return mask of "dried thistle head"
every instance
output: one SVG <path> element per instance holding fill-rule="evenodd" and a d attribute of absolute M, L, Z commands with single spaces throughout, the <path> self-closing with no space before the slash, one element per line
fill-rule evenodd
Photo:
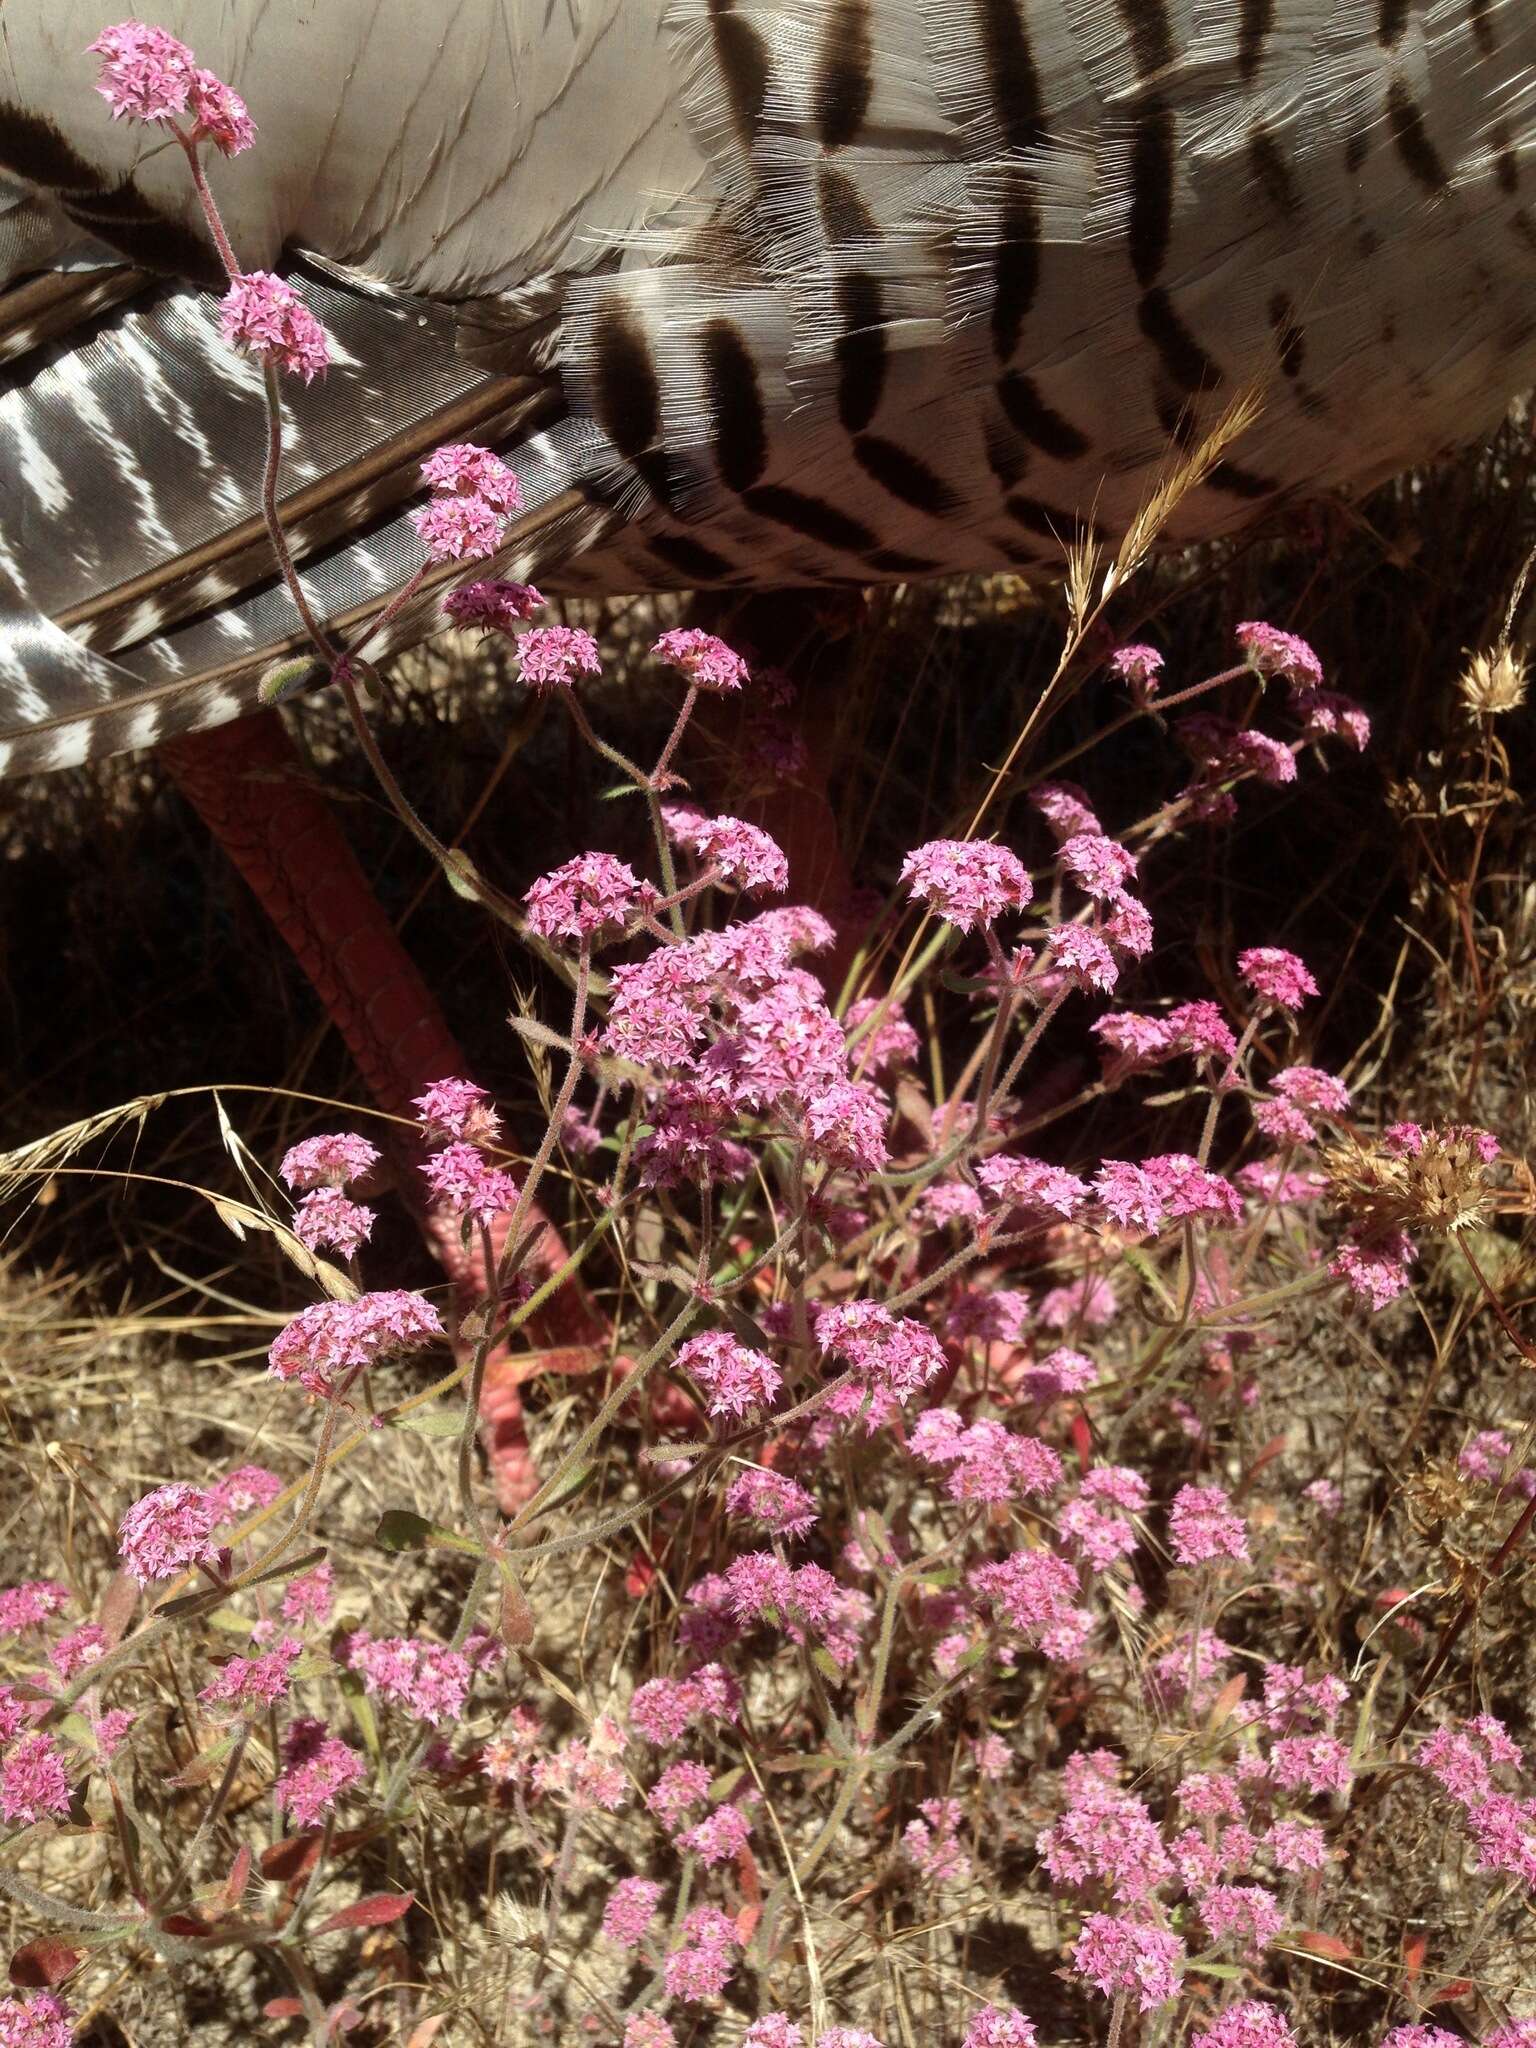
<path fill-rule="evenodd" d="M 1369 1238 L 1401 1231 L 1454 1232 L 1485 1220 L 1493 1201 L 1487 1178 L 1487 1142 L 1483 1133 L 1461 1125 L 1441 1130 L 1415 1131 L 1411 1143 L 1363 1144 L 1353 1138 L 1324 1152 L 1322 1162 L 1333 1198 Z"/>
<path fill-rule="evenodd" d="M 1463 705 L 1475 717 L 1492 717 L 1518 708 L 1524 702 L 1527 678 L 1524 660 L 1505 642 L 1500 642 L 1494 649 L 1474 655 L 1456 687 Z"/>
<path fill-rule="evenodd" d="M 1439 1542 L 1447 1524 L 1452 1523 L 1474 1503 L 1475 1491 L 1452 1457 L 1426 1463 L 1411 1473 L 1403 1484 L 1401 1498 L 1410 1523 L 1420 1537 Z"/>

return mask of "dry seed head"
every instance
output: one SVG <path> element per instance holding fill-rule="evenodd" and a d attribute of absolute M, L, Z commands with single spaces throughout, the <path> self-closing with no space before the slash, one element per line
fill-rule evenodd
<path fill-rule="evenodd" d="M 1351 1140 L 1325 1151 L 1322 1160 L 1332 1196 L 1368 1237 L 1387 1236 L 1399 1231 L 1455 1232 L 1485 1219 L 1491 1205 L 1491 1190 L 1472 1134 L 1455 1131 L 1426 1133 L 1418 1154 L 1397 1153 Z"/>
<path fill-rule="evenodd" d="M 1502 642 L 1490 652 L 1481 652 L 1474 656 L 1458 684 L 1458 692 L 1465 707 L 1473 716 L 1495 716 L 1518 708 L 1524 701 L 1527 681 L 1524 661 L 1508 644 Z"/>

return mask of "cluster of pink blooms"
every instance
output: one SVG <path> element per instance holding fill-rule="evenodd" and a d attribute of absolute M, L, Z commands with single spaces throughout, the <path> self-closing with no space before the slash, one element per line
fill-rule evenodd
<path fill-rule="evenodd" d="M 506 579 L 492 578 L 473 581 L 456 587 L 445 596 L 443 606 L 446 617 L 461 630 L 477 629 L 511 635 L 515 626 L 528 620 L 543 607 L 545 600 L 535 587 Z"/>
<path fill-rule="evenodd" d="M 362 1678 L 367 1691 L 404 1706 L 410 1713 L 435 1725 L 455 1720 L 462 1714 L 472 1678 L 470 1659 L 461 1651 L 421 1638 L 376 1638 L 361 1629 L 351 1636 L 346 1647 L 347 1662 Z"/>
<path fill-rule="evenodd" d="M 290 1823 L 301 1830 L 312 1828 L 330 1812 L 343 1792 L 362 1781 L 367 1772 L 363 1758 L 342 1740 L 329 1734 L 323 1721 L 301 1718 L 291 1723 L 283 1747 L 283 1766 L 277 1782 L 277 1797 Z"/>
<path fill-rule="evenodd" d="M 1224 1558 L 1245 1563 L 1250 1556 L 1244 1519 L 1232 1508 L 1225 1490 L 1215 1485 L 1184 1485 L 1176 1494 L 1169 1513 L 1170 1542 L 1176 1562 L 1186 1566 L 1198 1566 Z"/>
<path fill-rule="evenodd" d="M 717 636 L 697 628 L 682 628 L 664 632 L 652 646 L 651 655 L 681 673 L 691 686 L 711 694 L 723 694 L 738 691 L 749 678 L 748 666 L 744 659 Z"/>
<path fill-rule="evenodd" d="M 221 1553 L 212 1536 L 219 1520 L 215 1503 L 207 1492 L 180 1481 L 160 1487 L 136 1502 L 124 1514 L 118 1532 L 120 1556 L 127 1571 L 143 1586 L 198 1567 L 215 1568 Z"/>
<path fill-rule="evenodd" d="M 734 1724 L 739 1714 L 741 1698 L 738 1682 L 720 1663 L 710 1661 L 683 1679 L 655 1679 L 638 1687 L 629 1704 L 629 1722 L 645 1740 L 657 1746 L 668 1746 L 700 1722 Z"/>
<path fill-rule="evenodd" d="M 22 1634 L 26 1630 L 40 1626 L 64 1609 L 70 1599 L 67 1588 L 52 1579 L 27 1582 L 0 1590 L 0 1640 Z"/>
<path fill-rule="evenodd" d="M 444 1334 L 438 1313 L 424 1298 L 406 1290 L 387 1290 L 362 1295 L 353 1301 L 331 1300 L 310 1305 L 289 1322 L 268 1349 L 269 1371 L 279 1380 L 294 1381 L 319 1399 L 337 1398 L 357 1373 L 390 1356 L 430 1344 Z"/>
<path fill-rule="evenodd" d="M 225 340 L 261 361 L 302 377 L 307 384 L 330 365 L 330 348 L 326 331 L 292 285 L 271 272 L 257 271 L 236 275 L 221 302 L 220 327 Z"/>
<path fill-rule="evenodd" d="M 596 640 L 587 630 L 563 626 L 537 627 L 518 638 L 517 651 L 521 679 L 536 692 L 569 688 L 577 675 L 598 676 L 602 671 Z"/>
<path fill-rule="evenodd" d="M 593 852 L 578 856 L 535 881 L 525 895 L 528 929 L 549 940 L 574 940 L 583 945 L 610 942 L 622 936 L 628 924 L 652 909 L 657 898 L 651 885 L 641 881 L 627 863 L 611 855 Z"/>
<path fill-rule="evenodd" d="M 1463 1811 L 1474 1848 L 1474 1868 L 1514 1877 L 1526 1885 L 1536 1887 L 1536 1797 L 1506 1790 L 1497 1773 L 1515 1774 L 1523 1770 L 1524 1756 L 1497 1716 L 1484 1712 L 1456 1727 L 1441 1727 L 1421 1745 L 1416 1760 Z"/>
<path fill-rule="evenodd" d="M 690 804 L 663 805 L 663 817 L 671 843 L 686 849 L 707 866 L 716 882 L 752 893 L 782 893 L 790 884 L 787 858 L 768 832 L 736 817 L 725 816 L 710 817 Z"/>
<path fill-rule="evenodd" d="M 715 1906 L 695 1907 L 683 1920 L 681 1945 L 667 1955 L 664 1967 L 664 1981 L 668 1997 L 691 2003 L 702 2003 L 718 1997 L 731 1979 L 741 1941 L 735 1922 Z"/>
<path fill-rule="evenodd" d="M 228 158 L 252 146 L 256 132 L 242 98 L 213 74 L 197 65 L 192 50 L 165 30 L 132 19 L 103 30 L 87 49 L 104 60 L 97 90 L 107 100 L 113 119 L 129 118 L 175 125 L 179 115 L 190 115 L 189 141 L 210 140 Z"/>
<path fill-rule="evenodd" d="M 902 1834 L 903 1852 L 930 1884 L 967 1883 L 973 1867 L 961 1839 L 966 1827 L 966 1811 L 961 1801 L 953 1798 L 933 1798 L 920 1801 L 918 1816 L 908 1823 Z"/>
<path fill-rule="evenodd" d="M 75 2035 L 70 2006 L 60 1995 L 51 1991 L 40 1991 L 27 1996 L 0 1998 L 0 2048 L 71 2048 Z"/>
<path fill-rule="evenodd" d="M 439 447 L 422 466 L 420 475 L 432 494 L 426 506 L 412 510 L 409 517 L 431 561 L 438 563 L 482 559 L 497 552 L 508 519 L 522 506 L 520 488 L 511 470 L 493 452 L 472 444 L 450 444 Z"/>
<path fill-rule="evenodd" d="M 708 1412 L 713 1416 L 743 1418 L 771 1405 L 782 1383 L 782 1375 L 764 1353 L 743 1345 L 725 1331 L 706 1332 L 686 1341 L 675 1354 L 674 1366 L 697 1383 L 704 1391 Z"/>
<path fill-rule="evenodd" d="M 1033 887 L 1029 872 L 1009 849 L 984 842 L 936 841 L 921 845 L 906 856 L 900 873 L 912 896 L 962 932 L 992 925 L 1007 912 L 1023 911 L 1033 899 Z"/>
<path fill-rule="evenodd" d="M 351 1182 L 370 1173 L 380 1157 L 377 1148 L 357 1133 L 318 1134 L 295 1145 L 284 1156 L 278 1171 L 291 1189 L 303 1192 L 292 1221 L 296 1236 L 312 1250 L 335 1249 L 352 1259 L 370 1236 L 376 1218 L 373 1210 L 350 1199 L 344 1191 Z"/>

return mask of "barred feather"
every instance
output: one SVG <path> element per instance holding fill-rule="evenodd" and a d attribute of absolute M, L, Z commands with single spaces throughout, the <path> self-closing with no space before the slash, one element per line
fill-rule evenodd
<path fill-rule="evenodd" d="M 1260 420 L 1177 511 L 1176 537 L 1222 534 L 1299 495 L 1362 487 L 1483 429 L 1536 373 L 1536 17 L 1526 0 L 579 0 L 467 0 L 440 20 L 406 0 L 179 0 L 159 17 L 244 94 L 263 132 L 255 151 L 212 172 L 243 262 L 287 266 L 336 340 L 338 368 L 291 398 L 284 489 L 312 601 L 344 626 L 398 586 L 421 557 L 402 510 L 421 454 L 442 438 L 481 438 L 509 451 L 532 509 L 509 541 L 508 568 L 559 590 L 850 581 L 1043 562 L 1080 519 L 1121 530 L 1145 498 L 1172 436 L 1193 436 L 1248 382 L 1268 387 Z M 264 429 L 257 380 L 216 338 L 212 255 L 178 155 L 141 128 L 108 122 L 80 50 L 101 24 L 99 5 L 59 0 L 9 17 L 0 59 L 0 349 L 13 379 L 0 404 L 0 768 L 52 766 L 239 715 L 267 664 L 297 641 L 256 517 Z M 432 592 L 397 624 L 397 641 L 432 629 Z"/>

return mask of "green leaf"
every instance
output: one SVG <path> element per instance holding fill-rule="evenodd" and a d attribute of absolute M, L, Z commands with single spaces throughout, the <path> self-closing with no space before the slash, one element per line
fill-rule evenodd
<path fill-rule="evenodd" d="M 643 790 L 634 782 L 626 782 L 609 786 L 598 793 L 598 801 L 611 801 L 626 796 L 645 794 Z"/>
<path fill-rule="evenodd" d="M 829 1683 L 840 1684 L 844 1681 L 845 1675 L 843 1671 L 825 1648 L 819 1645 L 811 1650 L 811 1660 L 817 1670 Z"/>
<path fill-rule="evenodd" d="M 355 1672 L 345 1671 L 338 1676 L 340 1689 L 347 1702 L 367 1752 L 376 1766 L 380 1760 L 381 1748 L 376 1718 L 361 1678 Z"/>
<path fill-rule="evenodd" d="M 434 1439 L 456 1439 L 462 1435 L 467 1411 L 462 1405 L 447 1409 L 435 1408 L 390 1419 L 388 1426 L 404 1432 Z"/>
<path fill-rule="evenodd" d="M 391 1554 L 435 1547 L 446 1548 L 477 1558 L 484 1555 L 483 1545 L 477 1540 L 463 1536 L 431 1522 L 410 1510 L 394 1509 L 385 1512 L 376 1527 L 374 1541 Z"/>
<path fill-rule="evenodd" d="M 1188 1971 L 1223 1980 L 1236 1981 L 1242 1980 L 1245 1974 L 1243 1969 L 1232 1964 L 1204 1961 L 1197 1958 L 1189 1961 L 1186 1966 Z"/>

